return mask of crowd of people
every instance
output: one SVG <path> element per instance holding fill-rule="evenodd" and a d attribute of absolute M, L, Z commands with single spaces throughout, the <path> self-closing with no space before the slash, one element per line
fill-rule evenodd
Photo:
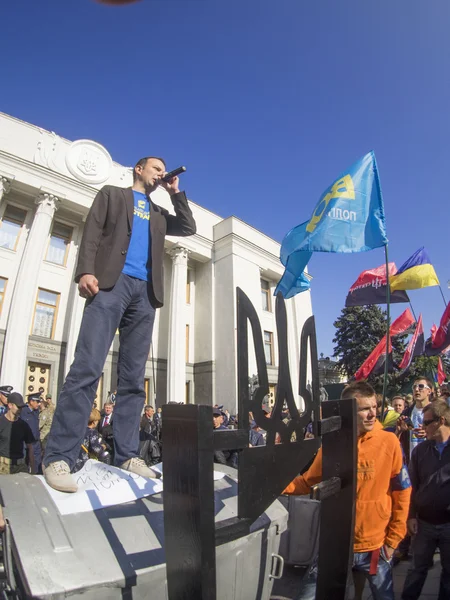
<path fill-rule="evenodd" d="M 42 460 L 51 428 L 55 409 L 51 394 L 32 393 L 27 396 L 25 401 L 20 393 L 14 391 L 11 385 L 0 386 L 0 474 L 14 474 L 22 472 L 33 474 L 42 474 Z M 114 464 L 114 439 L 113 426 L 115 393 L 110 393 L 101 411 L 97 407 L 97 401 L 94 401 L 83 440 L 80 446 L 73 473 L 79 471 L 90 458 L 109 464 Z M 149 466 L 161 462 L 162 430 L 162 408 L 155 409 L 147 403 L 143 410 L 140 426 L 139 439 L 140 456 Z"/>
<path fill-rule="evenodd" d="M 448 386 L 436 387 L 427 377 L 414 380 L 411 396 L 392 396 L 383 409 L 382 399 L 367 382 L 354 382 L 344 388 L 341 398 L 356 398 L 357 407 L 358 459 L 353 565 L 356 599 L 361 598 L 365 580 L 368 579 L 375 600 L 393 600 L 392 567 L 397 561 L 413 558 L 405 583 L 401 600 L 415 600 L 419 598 L 436 550 L 440 551 L 442 569 L 439 600 L 450 598 L 450 395 Z M 42 473 L 42 458 L 52 423 L 54 408 L 51 395 L 29 394 L 26 401 L 8 385 L 0 387 L 0 474 Z M 100 410 L 94 404 L 72 473 L 80 470 L 91 457 L 107 464 L 114 464 L 114 393 Z M 161 462 L 163 454 L 163 428 L 162 409 L 145 404 L 139 424 L 139 456 L 149 467 Z M 322 455 L 320 449 L 310 468 L 291 483 L 283 493 L 289 494 L 307 494 L 322 477 Z M 237 417 L 222 406 L 214 405 L 212 412 L 212 427 L 219 431 L 237 427 Z M 249 413 L 249 447 L 265 445 L 266 432 L 257 424 Z M 239 459 L 239 450 L 215 450 L 214 462 L 237 468 Z M 313 563 L 300 598 L 314 598 L 317 564 Z M 271 418 L 271 407 L 264 403 L 263 410 L 267 418 Z M 304 438 L 313 437 L 310 428 L 305 428 Z M 289 414 L 286 410 L 281 417 L 289 421 Z"/>
<path fill-rule="evenodd" d="M 356 600 L 361 599 L 365 581 L 368 580 L 374 600 L 394 600 L 392 569 L 394 562 L 403 559 L 412 559 L 401 596 L 402 600 L 417 600 L 421 595 L 435 552 L 439 549 L 442 568 L 438 600 L 450 599 L 450 416 L 448 386 L 436 387 L 430 379 L 422 376 L 413 382 L 411 396 L 393 396 L 384 411 L 382 400 L 367 382 L 353 382 L 344 388 L 341 398 L 356 398 L 356 419 L 358 439 L 357 452 L 357 480 L 353 558 L 353 575 Z M 296 478 L 283 492 L 287 494 L 308 494 L 313 486 L 322 480 L 322 454 L 320 449 L 310 468 Z M 311 567 L 298 600 L 314 600 L 317 578 L 317 559 Z"/>

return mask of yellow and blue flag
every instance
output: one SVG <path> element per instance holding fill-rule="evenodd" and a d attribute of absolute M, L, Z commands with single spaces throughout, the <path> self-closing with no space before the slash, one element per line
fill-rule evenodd
<path fill-rule="evenodd" d="M 282 244 L 280 258 L 285 267 L 285 271 L 274 293 L 281 292 L 286 299 L 309 288 L 308 276 L 304 270 L 313 252 L 328 252 L 349 253 L 367 251 L 387 244 L 384 210 L 376 161 L 374 153 L 370 152 L 352 166 L 349 170 L 344 172 L 322 195 L 309 220 L 291 230 L 285 237 Z"/>
<path fill-rule="evenodd" d="M 390 281 L 390 287 L 391 291 L 417 289 L 439 285 L 439 281 L 433 266 L 427 252 L 423 246 L 413 254 L 399 269 L 395 275 L 391 276 Z"/>

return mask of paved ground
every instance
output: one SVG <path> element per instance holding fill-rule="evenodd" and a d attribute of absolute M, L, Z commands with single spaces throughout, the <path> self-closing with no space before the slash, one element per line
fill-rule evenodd
<path fill-rule="evenodd" d="M 434 567 L 429 572 L 420 599 L 427 600 L 435 600 L 438 598 L 440 574 L 441 573 L 440 558 L 439 554 L 436 554 L 434 560 Z M 393 570 L 395 596 L 396 600 L 400 600 L 404 582 L 407 571 L 410 565 L 409 561 L 401 561 Z M 373 598 L 367 585 L 363 596 L 363 600 L 368 600 Z"/>
<path fill-rule="evenodd" d="M 297 595 L 301 580 L 304 573 L 304 569 L 292 567 L 286 567 L 283 578 L 275 582 L 271 598 L 274 600 L 296 600 Z M 438 599 L 439 582 L 441 570 L 440 563 L 440 556 L 436 553 L 434 561 L 434 566 L 429 572 L 420 600 L 434 600 Z M 396 600 L 400 600 L 404 582 L 410 563 L 406 561 L 401 561 L 393 570 L 395 596 Z M 363 600 L 371 600 L 372 598 L 368 585 L 366 584 L 363 596 Z M 353 600 L 353 593 L 350 589 L 347 596 L 349 600 Z"/>

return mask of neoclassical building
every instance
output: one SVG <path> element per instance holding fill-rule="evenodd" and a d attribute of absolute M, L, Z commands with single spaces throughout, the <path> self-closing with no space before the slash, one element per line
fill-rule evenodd
<path fill-rule="evenodd" d="M 97 191 L 106 184 L 128 187 L 132 182 L 131 169 L 114 162 L 105 147 L 91 140 L 68 141 L 53 133 L 0 112 L 0 344 L 1 362 L 0 385 L 8 384 L 26 395 L 35 391 L 50 392 L 56 398 L 73 359 L 84 304 L 73 278 L 84 221 Z M 237 217 L 222 218 L 190 200 L 197 226 L 197 234 L 187 238 L 168 237 L 166 241 L 165 272 L 165 306 L 157 312 L 151 351 L 148 357 L 145 382 L 148 402 L 159 405 L 168 401 L 222 404 L 234 411 L 237 400 L 236 350 L 236 286 L 241 287 L 250 298 L 258 313 L 262 328 L 271 393 L 275 392 L 278 358 L 273 291 L 284 270 L 279 260 L 279 244 Z M 310 295 L 307 291 L 288 301 L 289 357 L 294 393 L 298 388 L 299 341 L 302 325 L 312 312 Z M 103 404 L 109 391 L 115 390 L 119 339 L 117 334 L 105 363 L 98 390 L 99 404 Z M 151 196 L 155 202 L 172 211 L 170 196 L 160 188 Z M 250 353 L 250 374 L 256 372 L 254 356 Z"/>

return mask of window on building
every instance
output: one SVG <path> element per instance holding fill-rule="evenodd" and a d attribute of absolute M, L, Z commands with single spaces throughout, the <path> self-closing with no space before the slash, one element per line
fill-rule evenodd
<path fill-rule="evenodd" d="M 35 309 L 32 331 L 32 335 L 35 335 L 49 338 L 53 338 L 56 321 L 57 312 L 59 300 L 59 294 L 57 293 L 42 289 L 38 289 L 37 299 Z"/>
<path fill-rule="evenodd" d="M 186 303 L 189 304 L 191 303 L 191 272 L 189 268 L 187 272 L 186 292 Z"/>
<path fill-rule="evenodd" d="M 272 332 L 264 331 L 264 346 L 266 362 L 267 365 L 273 365 L 274 363 L 273 352 L 273 334 Z"/>
<path fill-rule="evenodd" d="M 189 326 L 190 325 L 186 324 L 186 351 L 185 349 L 186 355 L 186 361 L 188 364 L 189 360 Z"/>
<path fill-rule="evenodd" d="M 26 211 L 11 205 L 7 205 L 1 221 L 0 234 L 0 247 L 12 250 L 16 249 L 21 229 L 25 221 L 26 215 Z"/>
<path fill-rule="evenodd" d="M 0 315 L 2 310 L 4 297 L 8 280 L 6 278 L 0 277 Z"/>
<path fill-rule="evenodd" d="M 262 307 L 264 311 L 271 311 L 271 304 L 270 285 L 268 281 L 263 279 L 261 279 L 261 289 Z"/>
<path fill-rule="evenodd" d="M 69 245 L 72 237 L 73 229 L 70 227 L 56 221 L 53 224 L 52 230 L 46 256 L 46 260 L 56 264 L 65 266 L 67 258 Z"/>
<path fill-rule="evenodd" d="M 144 382 L 145 400 L 145 404 L 151 404 L 150 400 L 150 379 L 145 377 Z"/>

